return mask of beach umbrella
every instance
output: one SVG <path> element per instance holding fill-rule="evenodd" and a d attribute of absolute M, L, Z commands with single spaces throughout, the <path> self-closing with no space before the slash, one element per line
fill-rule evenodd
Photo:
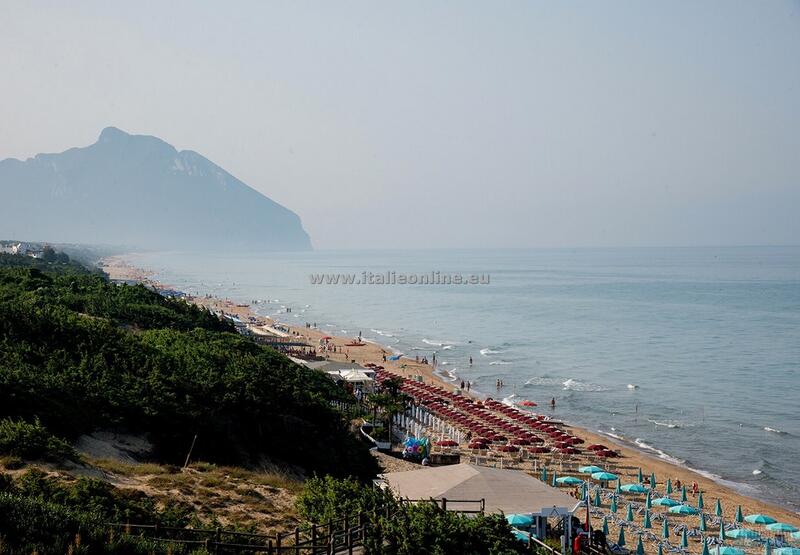
<path fill-rule="evenodd" d="M 700 531 L 705 532 L 707 529 L 707 527 L 704 514 L 702 513 L 700 514 L 700 518 L 699 527 Z"/>
<path fill-rule="evenodd" d="M 650 509 L 652 506 L 651 492 L 652 491 L 648 490 L 646 495 L 645 506 L 646 509 Z"/>
<path fill-rule="evenodd" d="M 587 500 L 588 498 L 588 486 L 587 482 L 583 482 L 582 486 L 581 499 L 582 500 Z"/>
<path fill-rule="evenodd" d="M 584 483 L 580 479 L 570 476 L 563 476 L 565 477 L 560 477 L 555 480 L 557 484 L 562 485 L 578 485 Z"/>
<path fill-rule="evenodd" d="M 601 497 L 600 488 L 596 488 L 595 490 L 595 494 L 594 505 L 598 507 L 602 505 Z"/>
<path fill-rule="evenodd" d="M 800 531 L 798 531 L 790 534 L 791 538 L 800 540 Z"/>
<path fill-rule="evenodd" d="M 743 550 L 729 546 L 718 545 L 710 549 L 710 555 L 745 555 L 745 552 Z"/>
<path fill-rule="evenodd" d="M 624 546 L 625 544 L 624 526 L 623 526 L 619 528 L 621 529 L 620 530 L 618 538 L 617 543 L 620 546 Z"/>
<path fill-rule="evenodd" d="M 781 547 L 783 548 L 778 548 L 773 551 L 774 555 L 800 555 L 800 548 L 790 547 Z"/>
<path fill-rule="evenodd" d="M 786 523 L 776 522 L 766 526 L 767 529 L 774 532 L 796 532 L 799 530 L 794 526 Z"/>
<path fill-rule="evenodd" d="M 632 506 L 630 503 L 627 508 L 626 519 L 627 521 L 631 522 L 635 519 L 634 518 Z"/>
<path fill-rule="evenodd" d="M 772 549 L 771 544 L 768 540 L 767 542 L 765 542 L 764 550 L 763 554 L 766 555 L 772 555 Z"/>
<path fill-rule="evenodd" d="M 688 505 L 679 505 L 673 506 L 669 508 L 669 512 L 675 514 L 692 515 L 698 513 L 698 510 Z"/>
<path fill-rule="evenodd" d="M 720 499 L 717 499 L 716 504 L 715 511 L 715 515 L 719 517 L 723 516 L 722 515 L 722 508 Z"/>
<path fill-rule="evenodd" d="M 726 540 L 727 536 L 725 528 L 724 523 L 723 521 L 720 522 L 719 535 L 719 539 L 722 541 Z"/>
<path fill-rule="evenodd" d="M 520 530 L 514 529 L 513 528 L 512 532 L 515 538 L 520 541 L 528 543 L 530 540 L 529 534 L 526 533 Z"/>
<path fill-rule="evenodd" d="M 666 539 L 670 538 L 669 537 L 669 526 L 668 521 L 666 518 L 663 520 L 662 533 L 662 537 Z"/>
<path fill-rule="evenodd" d="M 621 487 L 621 485 L 619 481 L 617 481 L 616 488 L 615 487 L 615 492 L 616 494 L 620 494 L 622 492 Z"/>
<path fill-rule="evenodd" d="M 608 521 L 607 517 L 604 517 L 603 520 L 603 528 L 602 526 L 603 533 L 606 538 L 609 534 Z"/>
<path fill-rule="evenodd" d="M 551 485 L 554 487 L 558 486 L 557 485 L 557 472 L 554 470 L 552 474 L 552 478 Z"/>
<path fill-rule="evenodd" d="M 616 513 L 618 509 L 617 504 L 617 500 L 615 495 L 612 499 L 610 506 L 610 510 L 612 513 Z"/>
<path fill-rule="evenodd" d="M 644 548 L 642 540 L 642 536 L 643 535 L 639 534 L 636 549 L 636 555 L 644 555 Z"/>
<path fill-rule="evenodd" d="M 652 527 L 650 515 L 650 511 L 646 509 L 644 518 L 643 527 L 645 529 L 651 529 Z"/>
<path fill-rule="evenodd" d="M 687 531 L 685 527 L 682 530 L 681 545 L 684 548 L 688 548 L 688 540 Z"/>
<path fill-rule="evenodd" d="M 643 476 L 641 467 L 639 467 L 637 473 L 637 480 L 639 483 L 643 482 Z"/>
<path fill-rule="evenodd" d="M 778 522 L 774 518 L 761 514 L 752 514 L 745 516 L 745 521 L 755 524 L 772 524 Z"/>
<path fill-rule="evenodd" d="M 507 522 L 511 525 L 517 527 L 523 527 L 532 526 L 533 520 L 531 516 L 523 514 L 510 514 L 506 516 Z"/>
<path fill-rule="evenodd" d="M 546 482 L 548 477 L 547 474 L 547 468 L 543 466 L 542 469 L 541 477 L 541 481 Z"/>
<path fill-rule="evenodd" d="M 703 495 L 701 491 L 698 496 L 698 500 L 697 504 L 698 508 L 702 510 L 704 508 L 704 504 Z"/>
<path fill-rule="evenodd" d="M 652 502 L 653 505 L 671 507 L 676 506 L 680 504 L 679 502 L 666 497 L 662 497 L 654 500 Z"/>
<path fill-rule="evenodd" d="M 701 555 L 710 555 L 707 542 L 703 538 L 703 549 Z"/>
<path fill-rule="evenodd" d="M 589 465 L 591 466 L 584 466 L 579 468 L 578 470 L 580 473 L 589 474 L 593 474 L 599 472 L 603 472 L 603 469 L 599 467 L 594 465 Z"/>
<path fill-rule="evenodd" d="M 626 484 L 621 486 L 620 490 L 629 493 L 644 493 L 648 490 L 640 484 Z"/>
<path fill-rule="evenodd" d="M 653 489 L 655 489 L 657 485 L 656 478 L 656 476 L 654 472 L 651 472 L 650 479 L 650 487 Z"/>
<path fill-rule="evenodd" d="M 743 528 L 738 528 L 727 532 L 727 536 L 734 539 L 754 539 L 759 537 L 759 534 L 755 531 Z"/>
<path fill-rule="evenodd" d="M 671 478 L 668 478 L 666 484 L 666 494 L 669 495 L 673 493 Z"/>
<path fill-rule="evenodd" d="M 661 543 L 659 543 L 658 546 L 657 555 L 663 555 L 663 547 Z"/>
<path fill-rule="evenodd" d="M 735 521 L 738 523 L 742 523 L 744 521 L 742 513 L 741 505 L 738 505 L 735 517 Z"/>
<path fill-rule="evenodd" d="M 686 503 L 687 501 L 687 490 L 685 485 L 683 485 L 681 491 L 681 501 L 682 503 Z"/>
<path fill-rule="evenodd" d="M 605 482 L 611 481 L 618 480 L 618 476 L 612 473 L 607 472 L 603 471 L 598 471 L 600 472 L 595 472 L 591 474 L 592 479 Z"/>

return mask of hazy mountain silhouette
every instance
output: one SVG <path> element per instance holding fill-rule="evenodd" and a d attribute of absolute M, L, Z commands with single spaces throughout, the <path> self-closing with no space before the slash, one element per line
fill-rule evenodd
<path fill-rule="evenodd" d="M 196 152 L 178 150 L 153 136 L 132 135 L 109 126 L 103 130 L 97 142 L 87 147 L 71 149 L 59 154 L 40 154 L 25 161 L 7 159 L 0 162 L 0 237 L 64 243 L 112 244 L 146 248 L 191 249 L 214 248 L 268 250 L 305 250 L 311 248 L 310 240 L 296 214 L 251 188 Z"/>

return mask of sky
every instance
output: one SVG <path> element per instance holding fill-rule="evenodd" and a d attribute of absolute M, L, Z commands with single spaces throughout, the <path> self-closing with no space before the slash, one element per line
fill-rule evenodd
<path fill-rule="evenodd" d="M 92 144 L 105 126 L 159 137 L 179 148 L 199 152 L 257 190 L 298 213 L 318 249 L 388 248 L 749 245 L 800 244 L 800 1 L 557 2 L 369 1 L 120 2 L 116 1 L 52 2 L 4 0 L 0 7 L 0 158 L 20 158 Z"/>

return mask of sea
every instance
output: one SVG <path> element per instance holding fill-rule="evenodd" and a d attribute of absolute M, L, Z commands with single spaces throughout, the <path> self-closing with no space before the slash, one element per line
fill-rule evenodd
<path fill-rule="evenodd" d="M 320 251 L 299 253 L 155 252 L 130 255 L 131 263 L 154 272 L 154 278 L 190 294 L 210 294 L 250 304 L 259 313 L 293 325 L 309 323 L 337 335 L 364 337 L 411 358 L 436 355 L 438 371 L 445 379 L 470 381 L 475 391 L 511 402 L 527 399 L 538 403 L 541 411 L 666 460 L 692 468 L 745 494 L 800 510 L 800 247 L 674 248 L 479 250 Z M 555 397 L 556 409 L 547 405 Z"/>

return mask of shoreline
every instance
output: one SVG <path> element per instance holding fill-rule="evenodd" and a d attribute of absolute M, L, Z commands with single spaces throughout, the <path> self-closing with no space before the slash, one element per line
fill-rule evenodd
<path fill-rule="evenodd" d="M 650 453 L 627 438 L 619 439 L 597 430 L 592 431 L 565 421 L 564 428 L 591 443 L 612 443 L 623 456 L 614 463 L 631 468 L 641 467 L 646 476 L 654 471 L 662 485 L 668 477 L 674 482 L 678 479 L 685 484 L 699 483 L 707 508 L 719 498 L 722 503 L 725 522 L 733 522 L 737 506 L 741 505 L 743 514 L 760 513 L 769 514 L 782 522 L 787 522 L 800 527 L 800 514 L 789 507 L 755 497 L 739 490 L 729 481 L 711 472 L 692 468 L 667 459 L 654 453 Z M 353 340 L 322 329 L 280 322 L 294 334 L 316 347 L 322 337 L 327 336 L 333 338 L 329 341 L 337 346 L 337 353 L 328 353 L 329 360 L 342 362 L 350 360 L 362 365 L 369 362 L 381 365 L 387 370 L 405 377 L 421 376 L 425 383 L 437 385 L 451 391 L 458 389 L 458 378 L 452 382 L 438 374 L 441 370 L 405 357 L 395 361 L 382 361 L 383 354 L 390 356 L 396 352 L 394 348 L 371 341 L 366 341 L 363 347 L 348 347 L 344 344 Z M 108 273 L 111 279 L 141 282 L 158 289 L 173 289 L 169 285 L 160 283 L 152 279 L 152 273 L 125 262 L 125 255 L 104 258 L 101 262 L 101 268 Z M 246 322 L 253 318 L 260 326 L 278 322 L 270 317 L 259 315 L 252 307 L 239 305 L 234 300 L 205 296 L 201 297 L 189 297 L 190 302 L 218 311 L 223 311 Z M 468 395 L 479 399 L 492 396 L 486 393 L 472 390 Z M 633 481 L 628 474 L 622 478 L 624 483 Z M 542 415 L 547 413 L 544 407 L 540 407 Z M 509 395 L 498 395 L 498 401 Z M 747 485 L 741 484 L 745 490 Z"/>

